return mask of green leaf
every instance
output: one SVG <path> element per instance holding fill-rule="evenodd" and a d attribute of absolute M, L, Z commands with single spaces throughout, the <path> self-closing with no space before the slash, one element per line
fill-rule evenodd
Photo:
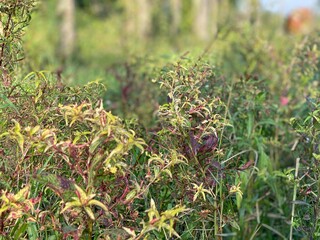
<path fill-rule="evenodd" d="M 185 207 L 185 206 L 178 205 L 173 208 L 168 210 L 166 210 L 166 211 L 161 214 L 164 215 L 165 215 L 167 219 L 168 218 L 171 218 L 179 214 L 188 210 L 190 210 Z"/>
<path fill-rule="evenodd" d="M 35 240 L 39 239 L 37 226 L 36 225 L 35 223 L 29 223 L 28 226 L 27 231 L 28 235 L 28 239 L 31 240 Z"/>
<path fill-rule="evenodd" d="M 228 223 L 231 225 L 231 226 L 239 231 L 240 231 L 240 227 L 236 221 L 232 220 Z"/>
<path fill-rule="evenodd" d="M 17 121 L 13 119 L 12 121 L 16 124 L 15 125 L 13 129 L 13 132 L 10 132 L 12 138 L 13 138 L 17 141 L 19 146 L 22 153 L 24 153 L 24 137 L 21 133 L 21 127 L 19 123 L 18 121 L 17 123 Z"/>
<path fill-rule="evenodd" d="M 180 237 L 177 232 L 172 228 L 174 227 L 171 227 L 171 226 L 167 224 L 163 224 L 162 227 L 163 228 L 167 229 L 169 231 L 169 235 L 171 238 L 172 234 L 176 236 L 177 238 L 181 238 Z"/>
<path fill-rule="evenodd" d="M 148 213 L 149 221 L 151 221 L 155 218 L 153 217 L 160 218 L 160 215 L 157 209 L 156 208 L 155 203 L 153 199 L 151 199 L 150 202 L 150 208 L 144 212 L 147 212 Z"/>
<path fill-rule="evenodd" d="M 4 137 L 8 135 L 10 135 L 10 133 L 9 132 L 5 132 L 1 134 L 0 133 L 0 138 Z"/>
<path fill-rule="evenodd" d="M 15 124 L 13 131 L 14 129 L 14 133 L 20 133 L 21 129 L 20 123 L 13 119 L 14 120 L 12 120 Z"/>
<path fill-rule="evenodd" d="M 20 222 L 17 222 L 16 225 L 17 227 L 14 231 L 13 239 L 16 240 L 20 240 L 23 236 L 25 233 L 27 229 L 28 225 L 27 223 L 20 224 Z"/>
<path fill-rule="evenodd" d="M 10 205 L 5 205 L 1 207 L 0 210 L 0 215 L 4 212 L 8 210 L 9 206 Z"/>
<path fill-rule="evenodd" d="M 251 111 L 248 115 L 247 131 L 247 135 L 249 139 L 250 138 L 253 130 L 254 124 L 254 116 L 252 112 Z"/>
<path fill-rule="evenodd" d="M 34 99 L 35 103 L 37 103 L 39 99 L 40 99 L 43 94 L 41 87 L 38 91 L 38 93 L 35 97 Z"/>
<path fill-rule="evenodd" d="M 137 193 L 138 192 L 134 189 L 132 190 L 126 195 L 126 199 L 124 200 L 128 201 L 132 200 L 136 195 Z"/>
<path fill-rule="evenodd" d="M 313 157 L 317 160 L 320 161 L 320 154 L 313 153 Z"/>
<path fill-rule="evenodd" d="M 124 147 L 124 146 L 121 142 L 119 143 L 118 143 L 115 149 L 113 149 L 107 158 L 106 161 L 109 159 L 110 159 L 114 156 L 112 155 L 119 154 L 123 151 Z"/>
<path fill-rule="evenodd" d="M 15 110 L 16 113 L 20 113 L 19 112 L 17 108 L 10 100 L 10 99 L 5 96 L 6 95 L 0 94 L 0 99 L 1 99 L 7 104 L 4 104 L 0 105 L 0 109 L 9 107 Z"/>
<path fill-rule="evenodd" d="M 96 149 L 105 139 L 105 137 L 100 135 L 98 136 L 96 136 L 92 141 L 89 148 L 89 153 L 92 154 L 93 154 Z"/>

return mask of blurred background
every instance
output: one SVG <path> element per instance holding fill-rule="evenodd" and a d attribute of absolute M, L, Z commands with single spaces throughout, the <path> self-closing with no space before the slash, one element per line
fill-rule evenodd
<path fill-rule="evenodd" d="M 25 47 L 28 59 L 30 62 L 28 68 L 35 70 L 43 69 L 53 71 L 57 69 L 63 69 L 65 78 L 68 83 L 81 83 L 105 77 L 107 68 L 121 62 L 127 61 L 132 57 L 142 57 L 162 58 L 167 61 L 188 51 L 195 55 L 199 55 L 210 46 L 210 53 L 217 61 L 217 65 L 221 58 L 235 42 L 229 38 L 236 33 L 246 33 L 249 29 L 262 38 L 270 40 L 275 39 L 277 35 L 285 34 L 285 25 L 286 17 L 295 9 L 306 7 L 312 9 L 312 14 L 316 14 L 319 7 L 319 1 L 315 0 L 260 0 L 136 0 L 47 0 L 40 1 L 34 13 L 33 18 L 25 36 Z M 311 21 L 307 21 L 307 25 L 311 25 Z"/>
<path fill-rule="evenodd" d="M 309 35 L 318 38 L 317 31 L 318 18 L 317 14 L 320 4 L 319 0 L 122 0 L 48 0 L 39 2 L 32 16 L 32 21 L 25 34 L 24 41 L 26 55 L 25 68 L 27 72 L 33 71 L 46 70 L 56 73 L 67 85 L 79 85 L 98 80 L 104 83 L 108 90 L 106 100 L 108 107 L 122 113 L 134 112 L 141 115 L 148 111 L 145 106 L 150 104 L 150 112 L 157 107 L 152 102 L 156 95 L 149 80 L 157 76 L 157 69 L 168 63 L 184 58 L 205 58 L 221 72 L 225 78 L 237 78 L 241 75 L 258 75 L 278 97 L 290 95 L 292 81 L 302 81 L 300 77 L 294 80 L 288 72 L 292 72 L 293 59 Z M 131 102 L 132 108 L 127 109 Z M 145 98 L 149 104 L 144 104 Z"/>

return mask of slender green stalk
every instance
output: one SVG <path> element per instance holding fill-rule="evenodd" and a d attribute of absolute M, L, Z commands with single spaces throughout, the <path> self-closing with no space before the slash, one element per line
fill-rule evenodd
<path fill-rule="evenodd" d="M 89 218 L 88 221 L 88 227 L 87 225 L 88 229 L 88 239 L 92 239 L 93 233 L 93 223 L 92 219 Z"/>
<path fill-rule="evenodd" d="M 216 208 L 215 215 L 215 234 L 217 237 L 217 234 L 222 234 L 222 230 L 223 214 L 224 205 L 223 186 L 223 178 L 221 175 L 220 179 L 219 192 L 220 199 L 219 197 L 220 203 L 220 212 L 219 227 L 216 222 L 217 220 L 217 205 L 215 205 L 215 210 Z M 224 119 L 226 119 L 228 115 L 229 111 L 229 107 L 231 103 L 231 101 L 234 81 L 232 83 L 229 94 L 225 112 Z M 225 128 L 224 126 L 222 129 L 222 131 L 220 137 L 219 144 L 219 148 L 220 148 L 222 144 L 222 140 Z M 216 187 L 216 196 L 218 196 L 218 190 Z M 218 235 L 218 239 L 222 239 L 220 235 L 220 238 Z M 224 163 L 222 162 L 221 162 L 222 164 Z"/>
<path fill-rule="evenodd" d="M 293 194 L 292 207 L 291 216 L 290 227 L 290 231 L 289 240 L 292 240 L 293 230 L 293 225 L 295 210 L 295 203 L 296 199 L 297 187 L 298 176 L 299 166 L 300 158 L 297 158 L 296 160 L 295 177 L 294 187 Z"/>
<path fill-rule="evenodd" d="M 220 206 L 220 220 L 219 233 L 221 234 L 223 233 L 222 228 L 223 216 L 224 200 L 222 185 L 222 182 L 223 180 L 221 175 L 220 186 L 220 203 L 221 201 Z"/>
<path fill-rule="evenodd" d="M 215 236 L 217 236 L 219 228 L 218 229 L 217 218 L 218 205 L 217 203 L 218 199 L 216 197 L 216 200 L 214 202 L 214 232 Z M 216 186 L 215 190 L 216 189 L 215 195 L 218 196 L 218 189 Z"/>

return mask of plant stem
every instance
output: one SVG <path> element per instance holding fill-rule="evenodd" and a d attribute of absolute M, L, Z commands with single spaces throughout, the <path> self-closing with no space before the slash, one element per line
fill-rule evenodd
<path fill-rule="evenodd" d="M 215 236 L 217 236 L 219 228 L 217 222 L 217 217 L 218 205 L 217 203 L 218 199 L 216 197 L 216 200 L 214 202 L 214 232 Z M 217 185 L 215 189 L 216 191 L 216 196 L 218 196 L 218 189 Z"/>
<path fill-rule="evenodd" d="M 222 233 L 223 211 L 224 205 L 223 188 L 223 178 L 224 177 L 220 176 L 220 179 L 219 190 L 216 186 L 216 196 L 220 195 L 219 196 L 219 198 L 217 196 L 217 201 L 215 201 L 215 212 L 214 216 L 215 232 L 215 236 Z M 229 105 L 230 107 L 233 91 L 233 87 L 234 83 L 232 80 L 232 84 L 230 89 L 228 99 L 225 108 L 224 120 L 226 120 L 229 112 Z M 221 148 L 222 144 L 223 135 L 224 135 L 225 126 L 223 126 L 220 137 L 219 142 L 219 149 Z M 220 201 L 220 207 L 219 226 L 217 223 L 217 219 L 218 203 L 217 205 L 218 198 Z M 222 165 L 225 164 L 225 160 L 221 162 Z M 217 236 L 219 240 L 222 239 L 221 236 Z M 218 157 L 218 160 L 220 160 L 220 157 Z M 219 192 L 219 194 L 218 195 L 218 190 Z"/>
<path fill-rule="evenodd" d="M 93 223 L 92 219 L 89 218 L 88 221 L 88 236 L 89 234 L 88 239 L 92 239 L 93 231 Z"/>
<path fill-rule="evenodd" d="M 223 231 L 222 230 L 223 223 L 222 225 L 223 219 L 223 214 L 224 202 L 224 198 L 222 190 L 222 182 L 223 180 L 221 175 L 220 184 L 220 188 L 219 186 L 220 193 L 219 191 L 220 199 L 220 215 L 219 228 L 219 232 L 221 235 Z M 219 239 L 222 239 L 220 236 Z"/>
<path fill-rule="evenodd" d="M 295 203 L 296 199 L 297 187 L 298 176 L 299 166 L 300 158 L 297 158 L 296 160 L 295 177 L 294 187 L 293 194 L 292 207 L 291 216 L 290 227 L 290 231 L 289 240 L 292 240 L 293 230 L 293 225 L 295 210 Z"/>

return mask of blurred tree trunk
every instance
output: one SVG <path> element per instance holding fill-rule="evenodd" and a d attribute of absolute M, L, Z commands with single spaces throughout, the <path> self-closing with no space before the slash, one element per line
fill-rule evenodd
<path fill-rule="evenodd" d="M 211 12 L 210 10 L 211 19 L 209 25 L 210 30 L 211 28 L 210 34 L 212 35 L 209 37 L 215 37 L 218 32 L 218 23 L 219 5 L 219 1 L 217 0 L 208 0 L 210 1 L 210 5 L 209 5 Z"/>
<path fill-rule="evenodd" d="M 171 8 L 172 18 L 171 33 L 173 34 L 177 34 L 179 30 L 180 25 L 182 16 L 182 4 L 181 0 L 170 0 Z"/>
<path fill-rule="evenodd" d="M 261 8 L 259 0 L 246 0 L 246 6 L 247 10 L 246 12 L 247 16 L 247 20 L 248 20 L 250 24 L 256 27 L 259 26 L 260 22 L 260 8 Z"/>
<path fill-rule="evenodd" d="M 123 3 L 124 8 L 125 12 L 125 22 L 124 20 L 125 25 L 125 29 L 126 35 L 130 36 L 130 35 L 134 34 L 136 27 L 136 21 L 135 16 L 137 12 L 136 8 L 136 4 L 133 1 L 129 0 L 124 0 Z"/>
<path fill-rule="evenodd" d="M 138 8 L 137 19 L 138 17 L 137 27 L 138 33 L 140 38 L 143 39 L 147 38 L 150 35 L 151 31 L 151 15 L 152 17 L 151 10 L 152 10 L 151 1 L 149 0 L 136 0 L 137 2 Z"/>
<path fill-rule="evenodd" d="M 225 26 L 225 25 L 229 26 L 233 24 L 233 22 L 231 22 L 235 20 L 235 14 L 237 6 L 237 1 L 235 0 L 219 0 L 219 9 L 218 20 L 221 24 Z"/>
<path fill-rule="evenodd" d="M 60 21 L 60 25 L 59 28 L 60 32 L 59 39 L 58 54 L 62 61 L 66 60 L 73 54 L 75 46 L 75 35 L 76 37 L 75 30 L 75 1 L 73 0 L 59 0 L 58 4 L 58 8 L 57 10 Z"/>
<path fill-rule="evenodd" d="M 218 29 L 218 7 L 219 5 L 218 0 L 194 0 L 195 17 L 194 26 L 194 30 L 198 37 L 203 40 L 208 40 L 217 33 Z"/>
<path fill-rule="evenodd" d="M 126 14 L 125 21 L 125 26 L 126 36 L 132 38 L 132 36 L 135 36 L 141 39 L 144 39 L 148 37 L 151 31 L 151 15 L 152 17 L 151 10 L 151 5 L 150 0 L 123 0 L 123 4 L 125 9 L 125 16 Z"/>

